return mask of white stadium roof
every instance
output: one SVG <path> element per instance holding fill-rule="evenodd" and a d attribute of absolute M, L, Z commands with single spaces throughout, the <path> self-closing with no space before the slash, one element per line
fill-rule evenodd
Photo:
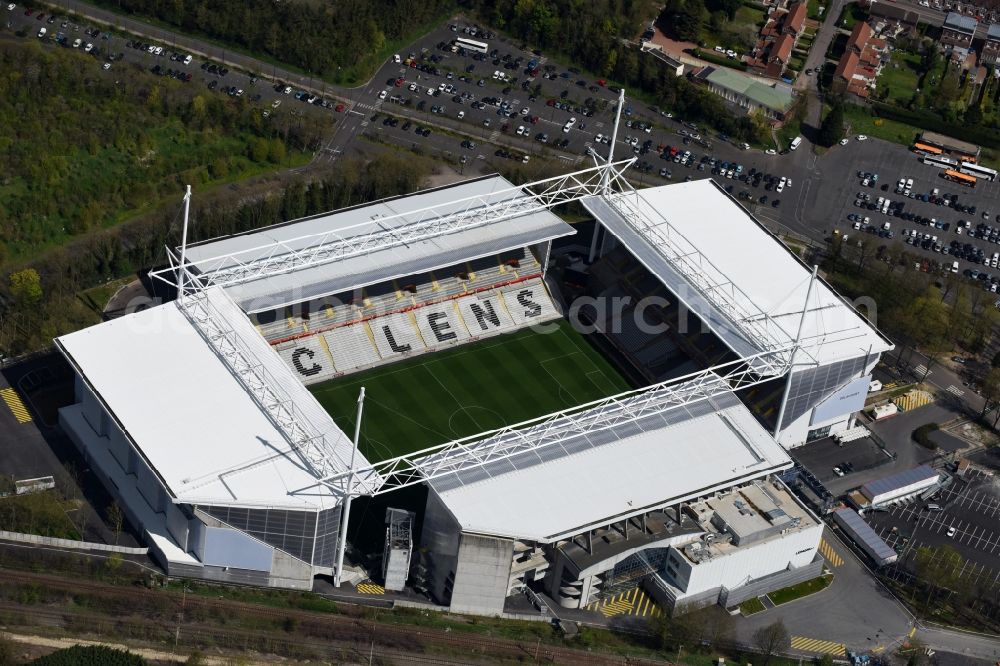
<path fill-rule="evenodd" d="M 677 406 L 606 429 L 581 434 L 546 449 L 478 469 L 464 470 L 429 482 L 465 532 L 551 542 L 602 525 L 699 496 L 789 467 L 792 461 L 733 393 L 723 393 L 694 402 Z M 649 397 L 640 394 L 631 400 L 644 401 Z M 580 413 L 565 418 L 580 419 Z"/>
<path fill-rule="evenodd" d="M 320 243 L 333 245 L 364 241 L 365 248 L 331 261 L 225 285 L 228 294 L 247 312 L 256 312 L 341 293 L 360 287 L 439 268 L 576 233 L 570 226 L 548 210 L 538 208 L 526 193 L 501 176 L 491 176 L 285 223 L 247 233 L 203 242 L 187 247 L 187 261 L 200 273 L 226 272 L 248 263 L 266 261 L 273 263 L 294 252 L 302 252 Z M 463 216 L 466 210 L 472 213 L 462 224 L 441 234 L 430 233 L 416 241 L 403 237 L 406 231 L 444 216 Z M 507 201 L 533 210 L 492 222 L 476 212 L 481 206 L 496 206 Z"/>
<path fill-rule="evenodd" d="M 61 349 L 178 502 L 206 504 L 295 508 L 323 508 L 335 505 L 340 498 L 326 486 L 320 484 L 274 422 L 174 301 L 78 331 L 56 339 Z M 243 314 L 218 287 L 203 292 L 214 315 L 231 327 L 231 335 L 285 401 L 294 405 L 298 421 L 323 438 L 334 459 L 337 472 L 347 468 L 352 443 Z M 359 452 L 356 466 L 368 466 Z"/>
<path fill-rule="evenodd" d="M 614 207 L 598 196 L 582 200 L 587 209 L 682 301 L 740 356 L 790 346 L 795 339 L 812 271 L 720 187 L 709 179 L 644 189 L 635 194 L 614 194 Z M 821 280 L 815 281 L 802 333 L 802 352 L 796 362 L 826 363 L 891 350 L 893 345 Z"/>

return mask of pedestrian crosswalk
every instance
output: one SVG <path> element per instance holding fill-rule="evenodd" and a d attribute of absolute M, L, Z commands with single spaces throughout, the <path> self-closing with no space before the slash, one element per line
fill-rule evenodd
<path fill-rule="evenodd" d="M 821 539 L 819 547 L 820 552 L 831 567 L 839 567 L 844 564 L 844 560 L 825 539 Z"/>
<path fill-rule="evenodd" d="M 11 411 L 18 422 L 23 423 L 32 422 L 31 414 L 24 404 L 18 393 L 13 389 L 8 387 L 0 390 L 0 395 Z"/>
<path fill-rule="evenodd" d="M 953 385 L 949 385 L 946 390 L 951 393 L 958 397 L 964 396 L 964 391 Z"/>
<path fill-rule="evenodd" d="M 660 617 L 663 613 L 662 609 L 640 587 L 634 587 L 617 595 L 588 604 L 585 609 L 600 612 L 606 617 L 611 617 L 623 615 L 629 615 L 641 617 Z"/>
<path fill-rule="evenodd" d="M 791 636 L 791 648 L 798 651 L 819 654 L 828 654 L 842 657 L 846 655 L 845 644 L 836 642 L 797 636 Z"/>
<path fill-rule="evenodd" d="M 359 593 L 373 595 L 382 595 L 386 593 L 384 587 L 370 581 L 366 581 L 361 583 L 357 584 L 356 588 Z"/>
<path fill-rule="evenodd" d="M 914 367 L 915 374 L 919 377 L 923 377 L 927 374 L 930 374 L 926 366 L 921 364 Z"/>

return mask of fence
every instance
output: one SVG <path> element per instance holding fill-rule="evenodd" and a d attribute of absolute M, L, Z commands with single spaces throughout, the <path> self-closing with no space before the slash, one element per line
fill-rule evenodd
<path fill-rule="evenodd" d="M 118 553 L 132 555 L 148 555 L 148 547 L 129 547 L 81 541 L 14 532 L 0 530 L 0 540 L 3 540 L 62 548 Z"/>

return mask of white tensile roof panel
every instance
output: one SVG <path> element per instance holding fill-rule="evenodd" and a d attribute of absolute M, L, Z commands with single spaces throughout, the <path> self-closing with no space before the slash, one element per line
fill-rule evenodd
<path fill-rule="evenodd" d="M 65 335 L 56 341 L 174 497 L 181 502 L 293 508 L 321 508 L 335 505 L 338 500 L 326 486 L 316 485 L 316 479 L 267 415 L 179 308 L 175 301 Z M 205 292 L 215 313 L 224 316 L 255 362 L 279 385 L 282 392 L 324 437 L 337 462 L 338 471 L 345 470 L 352 443 L 219 287 Z M 368 465 L 359 453 L 357 466 Z"/>
<path fill-rule="evenodd" d="M 748 339 L 747 330 L 767 318 L 771 349 L 793 343 L 807 294 L 811 270 L 712 180 L 699 180 L 639 190 L 637 194 L 615 195 L 633 198 L 648 230 L 642 232 L 598 198 L 583 201 L 607 229 L 625 245 L 739 355 L 747 355 L 765 348 L 761 341 Z M 812 293 L 802 333 L 802 353 L 796 364 L 815 361 L 819 364 L 892 350 L 892 344 L 821 280 L 817 280 Z M 674 238 L 677 245 L 700 254 L 699 265 L 713 283 L 734 285 L 736 307 L 745 314 L 744 320 L 757 320 L 741 328 L 678 273 L 661 248 L 663 238 Z"/>
<path fill-rule="evenodd" d="M 465 532 L 549 542 L 656 508 L 699 496 L 791 466 L 791 459 L 732 393 L 725 393 L 639 420 L 627 427 L 580 435 L 549 448 L 557 451 L 541 452 L 530 462 L 507 461 L 494 475 L 473 469 L 429 482 Z"/>
<path fill-rule="evenodd" d="M 573 228 L 548 210 L 540 210 L 507 219 L 404 244 L 398 244 L 382 249 L 375 247 L 362 254 L 225 287 L 228 293 L 245 311 L 256 312 L 345 292 L 355 288 L 432 270 L 573 234 Z M 220 265 L 220 257 L 236 255 L 241 262 L 307 248 L 321 240 L 331 241 L 380 233 L 392 241 L 394 231 L 438 216 L 526 197 L 525 193 L 501 176 L 491 176 L 280 224 L 243 234 L 207 241 L 187 248 L 187 260 L 203 273 Z M 432 213 L 424 209 L 437 207 Z M 275 251 L 275 242 L 282 245 Z"/>

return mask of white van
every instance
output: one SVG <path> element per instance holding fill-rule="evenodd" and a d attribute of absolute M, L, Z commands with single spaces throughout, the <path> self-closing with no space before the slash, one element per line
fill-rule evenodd
<path fill-rule="evenodd" d="M 794 139 L 793 139 L 790 145 L 790 150 L 795 150 L 798 148 L 802 141 L 802 136 L 798 136 Z"/>
<path fill-rule="evenodd" d="M 953 273 L 958 273 L 959 269 L 959 263 L 958 261 L 954 261 L 952 262 L 951 271 Z"/>

